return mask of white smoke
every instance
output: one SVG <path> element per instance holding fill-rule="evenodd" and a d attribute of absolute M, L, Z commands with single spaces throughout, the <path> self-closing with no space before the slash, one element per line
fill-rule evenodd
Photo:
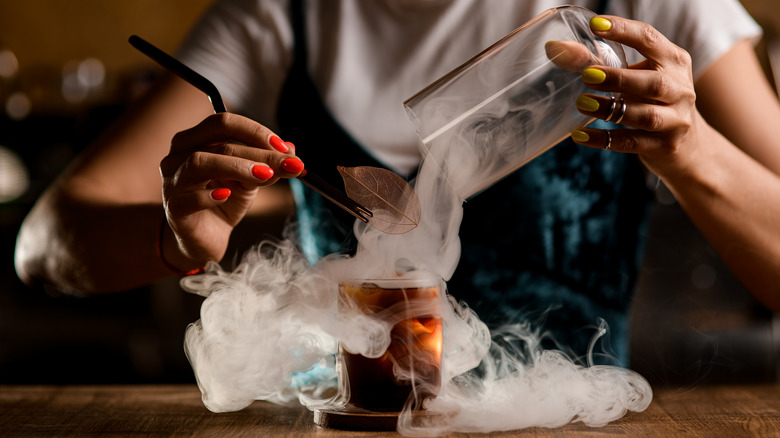
<path fill-rule="evenodd" d="M 349 279 L 411 278 L 430 275 L 446 281 L 455 270 L 461 253 L 458 232 L 463 213 L 462 202 L 535 155 L 525 148 L 555 144 L 574 125 L 586 122 L 560 110 L 556 99 L 549 98 L 562 90 L 576 97 L 582 87 L 577 73 L 535 71 L 530 77 L 535 87 L 518 80 L 515 88 L 532 92 L 533 100 L 511 87 L 480 106 L 433 136 L 423 135 L 425 156 L 414 184 L 423 209 L 419 227 L 403 235 L 387 235 L 357 221 L 354 230 L 359 242 L 355 257 L 330 255 L 311 267 L 292 241 L 264 243 L 246 254 L 238 268 L 229 273 L 212 263 L 204 274 L 182 279 L 184 289 L 205 296 L 200 320 L 187 328 L 186 349 L 207 407 L 216 412 L 239 410 L 256 400 L 269 400 L 281 403 L 301 403 L 313 409 L 337 409 L 345 405 L 349 395 L 340 390 L 336 362 L 339 343 L 351 352 L 374 358 L 382 356 L 390 343 L 390 331 L 398 316 L 391 313 L 385 318 L 370 317 L 340 297 L 338 284 Z M 557 427 L 576 420 L 595 427 L 622 417 L 628 411 L 644 411 L 653 396 L 648 383 L 634 371 L 617 367 L 578 364 L 561 351 L 541 349 L 542 332 L 528 323 L 506 326 L 492 333 L 466 303 L 458 303 L 443 292 L 436 306 L 444 331 L 440 388 L 428 388 L 439 396 L 425 401 L 426 416 L 413 415 L 414 403 L 408 403 L 398 422 L 398 431 L 407 435 L 427 436 L 450 432 L 484 432 L 510 430 L 534 426 Z M 427 109 L 437 108 L 446 120 L 453 120 L 451 101 L 433 99 Z M 420 130 L 421 114 L 412 112 Z M 607 330 L 602 326 L 593 342 Z"/>
<path fill-rule="evenodd" d="M 186 350 L 207 407 L 214 412 L 238 411 L 258 399 L 282 403 L 300 403 L 314 409 L 337 409 L 345 405 L 348 394 L 339 393 L 336 360 L 339 342 L 351 351 L 369 357 L 380 357 L 390 343 L 390 329 L 397 321 L 397 313 L 386 320 L 371 318 L 339 301 L 338 283 L 373 264 L 332 256 L 311 267 L 290 240 L 275 244 L 267 242 L 246 254 L 240 267 L 229 273 L 212 263 L 205 274 L 182 279 L 183 288 L 207 297 L 201 308 L 201 320 L 190 325 L 186 334 Z M 411 412 L 412 404 L 399 419 L 398 430 L 405 435 L 431 436 L 449 432 L 483 432 L 511 430 L 534 426 L 555 427 L 577 420 L 596 427 L 622 417 L 627 410 L 642 411 L 650 404 L 652 391 L 646 381 L 633 371 L 613 366 L 582 366 L 560 351 L 541 349 L 542 333 L 528 323 L 507 326 L 491 334 L 469 306 L 443 295 L 438 305 L 445 329 L 439 395 L 424 404 L 429 415 L 421 417 Z M 404 266 L 412 266 L 415 257 L 405 258 Z M 391 239 L 376 239 L 388 248 Z"/>
<path fill-rule="evenodd" d="M 479 367 L 449 380 L 439 396 L 426 402 L 427 416 L 403 415 L 399 421 L 399 431 L 407 435 L 422 436 L 434 436 L 449 432 L 483 432 L 515 430 L 530 427 L 559 427 L 575 420 L 590 426 L 602 426 L 625 415 L 627 411 L 642 411 L 650 404 L 652 391 L 644 378 L 630 370 L 613 366 L 597 365 L 583 366 L 577 364 L 560 350 L 543 350 L 539 344 L 544 335 L 525 323 L 504 326 L 492 334 L 494 341 Z"/>

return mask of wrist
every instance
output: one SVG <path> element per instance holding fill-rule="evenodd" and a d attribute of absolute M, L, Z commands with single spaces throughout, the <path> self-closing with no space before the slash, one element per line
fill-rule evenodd
<path fill-rule="evenodd" d="M 163 214 L 157 238 L 157 253 L 160 260 L 165 267 L 174 274 L 181 276 L 195 275 L 204 271 L 204 264 L 194 262 L 182 254 L 175 235 L 168 225 L 167 217 Z"/>
<path fill-rule="evenodd" d="M 697 178 L 697 174 L 702 171 L 709 159 L 708 155 L 714 140 L 713 136 L 718 136 L 717 132 L 700 117 L 696 117 L 695 121 L 690 129 L 683 135 L 678 134 L 667 137 L 664 141 L 666 145 L 659 154 L 639 155 L 646 167 L 664 181 L 675 180 L 688 180 Z M 665 153 L 663 149 L 667 149 Z"/>
<path fill-rule="evenodd" d="M 677 197 L 690 195 L 703 196 L 713 196 L 720 192 L 729 160 L 733 158 L 730 152 L 735 149 L 721 134 L 705 123 L 699 130 L 696 142 L 690 142 L 687 148 L 677 159 L 659 163 L 648 164 L 648 168 L 659 176 Z"/>

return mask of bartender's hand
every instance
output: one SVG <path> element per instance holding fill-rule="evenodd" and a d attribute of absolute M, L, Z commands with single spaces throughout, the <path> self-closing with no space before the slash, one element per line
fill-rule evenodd
<path fill-rule="evenodd" d="M 596 35 L 619 42 L 635 49 L 647 59 L 625 69 L 601 66 L 592 66 L 582 71 L 582 78 L 586 85 L 595 90 L 623 94 L 613 103 L 608 97 L 586 94 L 579 97 L 577 104 L 579 111 L 587 115 L 610 121 L 615 121 L 633 129 L 602 130 L 586 128 L 572 132 L 574 142 L 597 148 L 606 148 L 620 152 L 635 153 L 653 171 L 660 176 L 673 172 L 684 171 L 691 163 L 698 145 L 699 134 L 706 130 L 707 124 L 697 110 L 690 55 L 685 51 L 671 42 L 650 25 L 614 16 L 597 16 L 590 21 L 591 28 Z"/>
<path fill-rule="evenodd" d="M 176 268 L 185 271 L 201 267 L 211 260 L 220 260 L 225 253 L 231 232 L 244 216 L 252 204 L 260 187 L 270 185 L 282 178 L 291 178 L 300 175 L 304 168 L 303 162 L 295 156 L 294 145 L 282 140 L 267 128 L 250 119 L 232 113 L 220 113 L 208 117 L 196 126 L 174 135 L 169 153 L 159 165 L 162 178 L 163 203 L 168 223 L 173 235 L 164 229 L 161 245 L 166 262 Z"/>

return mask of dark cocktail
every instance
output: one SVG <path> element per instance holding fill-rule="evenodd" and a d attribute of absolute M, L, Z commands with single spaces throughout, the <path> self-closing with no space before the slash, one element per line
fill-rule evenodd
<path fill-rule="evenodd" d="M 342 372 L 347 375 L 341 387 L 349 392 L 348 405 L 373 411 L 401 411 L 408 400 L 412 402 L 414 407 L 419 409 L 425 399 L 437 395 L 441 384 L 440 377 L 442 342 L 442 322 L 439 310 L 442 291 L 440 281 L 428 278 L 416 279 L 365 280 L 344 281 L 340 285 L 341 298 L 355 304 L 361 312 L 389 323 L 391 342 L 384 354 L 376 358 L 370 358 L 341 349 L 339 358 Z"/>

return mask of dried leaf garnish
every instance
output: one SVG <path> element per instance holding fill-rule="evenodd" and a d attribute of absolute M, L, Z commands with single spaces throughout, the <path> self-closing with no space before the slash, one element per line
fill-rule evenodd
<path fill-rule="evenodd" d="M 369 220 L 369 224 L 377 230 L 390 234 L 402 234 L 410 231 L 418 226 L 421 216 L 421 207 L 419 199 L 414 190 L 403 178 L 389 170 L 369 166 L 349 167 L 338 166 L 338 170 L 343 178 L 347 195 L 355 201 L 372 211 L 373 215 Z"/>

